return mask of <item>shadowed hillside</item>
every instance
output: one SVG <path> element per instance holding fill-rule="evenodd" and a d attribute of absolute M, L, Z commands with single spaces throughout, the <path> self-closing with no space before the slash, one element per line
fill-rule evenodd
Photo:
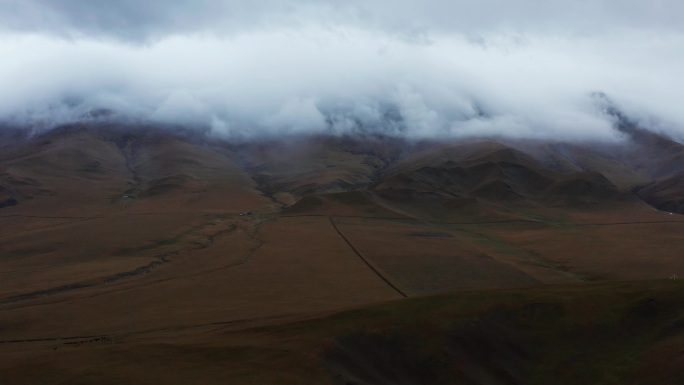
<path fill-rule="evenodd" d="M 663 179 L 638 190 L 638 195 L 648 203 L 660 210 L 684 214 L 684 174 L 678 174 L 672 177 Z"/>

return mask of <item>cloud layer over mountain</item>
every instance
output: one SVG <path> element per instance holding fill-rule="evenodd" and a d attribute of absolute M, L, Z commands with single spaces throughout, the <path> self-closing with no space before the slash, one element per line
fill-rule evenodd
<path fill-rule="evenodd" d="M 0 119 L 16 124 L 44 127 L 86 118 L 99 108 L 111 109 L 120 117 L 206 127 L 219 136 L 298 132 L 373 130 L 416 137 L 489 135 L 574 139 L 608 139 L 616 137 L 612 121 L 590 95 L 594 92 L 606 92 L 624 112 L 650 129 L 684 137 L 684 75 L 684 28 L 679 15 L 684 14 L 684 4 L 678 1 L 582 1 L 570 2 L 532 1 L 351 1 L 341 5 L 332 1 L 231 1 L 113 2 L 0 0 Z"/>

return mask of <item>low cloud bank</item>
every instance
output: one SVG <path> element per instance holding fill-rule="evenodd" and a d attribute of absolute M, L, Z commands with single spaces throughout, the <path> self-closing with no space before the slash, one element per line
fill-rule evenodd
<path fill-rule="evenodd" d="M 238 32 L 205 31 L 189 26 L 168 32 L 160 21 L 151 35 L 141 30 L 112 29 L 100 23 L 76 33 L 62 20 L 71 16 L 63 13 L 46 34 L 31 28 L 31 19 L 0 35 L 0 121 L 45 130 L 60 124 L 89 119 L 122 119 L 200 127 L 219 137 L 271 135 L 306 132 L 350 133 L 368 131 L 418 138 L 435 137 L 493 136 L 575 140 L 611 140 L 617 137 L 612 116 L 606 115 L 591 94 L 605 92 L 627 116 L 648 128 L 679 138 L 684 137 L 684 75 L 684 34 L 675 27 L 651 28 L 647 19 L 635 28 L 616 22 L 614 30 L 593 27 L 588 34 L 576 33 L 578 22 L 569 17 L 551 34 L 540 24 L 533 29 L 506 30 L 500 19 L 489 20 L 489 31 L 466 26 L 456 31 L 434 14 L 417 14 L 413 30 L 392 26 L 392 20 L 376 18 L 382 2 L 371 2 L 366 14 L 343 9 L 329 26 L 316 21 L 311 10 L 260 28 L 237 27 Z M 525 20 L 520 14 L 512 19 L 522 25 Z M 267 18 L 259 15 L 259 27 Z M 365 27 L 358 20 L 368 20 Z"/>

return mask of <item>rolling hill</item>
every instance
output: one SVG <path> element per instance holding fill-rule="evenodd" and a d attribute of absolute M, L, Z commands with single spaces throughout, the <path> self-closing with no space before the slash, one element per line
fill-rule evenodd
<path fill-rule="evenodd" d="M 565 143 L 484 138 L 413 140 L 365 133 L 355 136 L 301 135 L 284 138 L 219 139 L 189 128 L 92 122 L 71 124 L 33 135 L 20 128 L 3 127 L 0 143 L 0 383 L 257 383 L 404 384 L 653 383 L 681 383 L 682 297 L 678 276 L 684 276 L 682 182 L 684 145 L 626 123 L 619 126 L 625 138 L 613 143 Z"/>

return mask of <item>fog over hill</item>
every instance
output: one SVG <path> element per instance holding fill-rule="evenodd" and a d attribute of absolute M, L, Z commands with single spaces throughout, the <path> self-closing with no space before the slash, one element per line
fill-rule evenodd
<path fill-rule="evenodd" d="M 59 0 L 0 0 L 0 384 L 625 384 L 684 384 L 684 237 L 684 0 L 347 0 Z"/>
<path fill-rule="evenodd" d="M 174 2 L 142 4 L 130 1 L 99 3 L 73 0 L 61 2 L 0 0 L 0 119 L 7 125 L 42 130 L 77 121 L 99 119 L 150 122 L 199 127 L 221 138 L 246 137 L 264 134 L 375 132 L 417 138 L 489 136 L 524 138 L 610 141 L 622 136 L 614 128 L 616 121 L 593 96 L 597 91 L 608 95 L 625 116 L 645 128 L 680 139 L 684 136 L 684 114 L 680 106 L 684 91 L 684 27 L 677 16 L 683 13 L 681 2 L 670 0 L 656 2 L 620 1 L 556 3 L 527 1 L 391 2 L 379 0 L 367 2 L 256 1 Z"/>

